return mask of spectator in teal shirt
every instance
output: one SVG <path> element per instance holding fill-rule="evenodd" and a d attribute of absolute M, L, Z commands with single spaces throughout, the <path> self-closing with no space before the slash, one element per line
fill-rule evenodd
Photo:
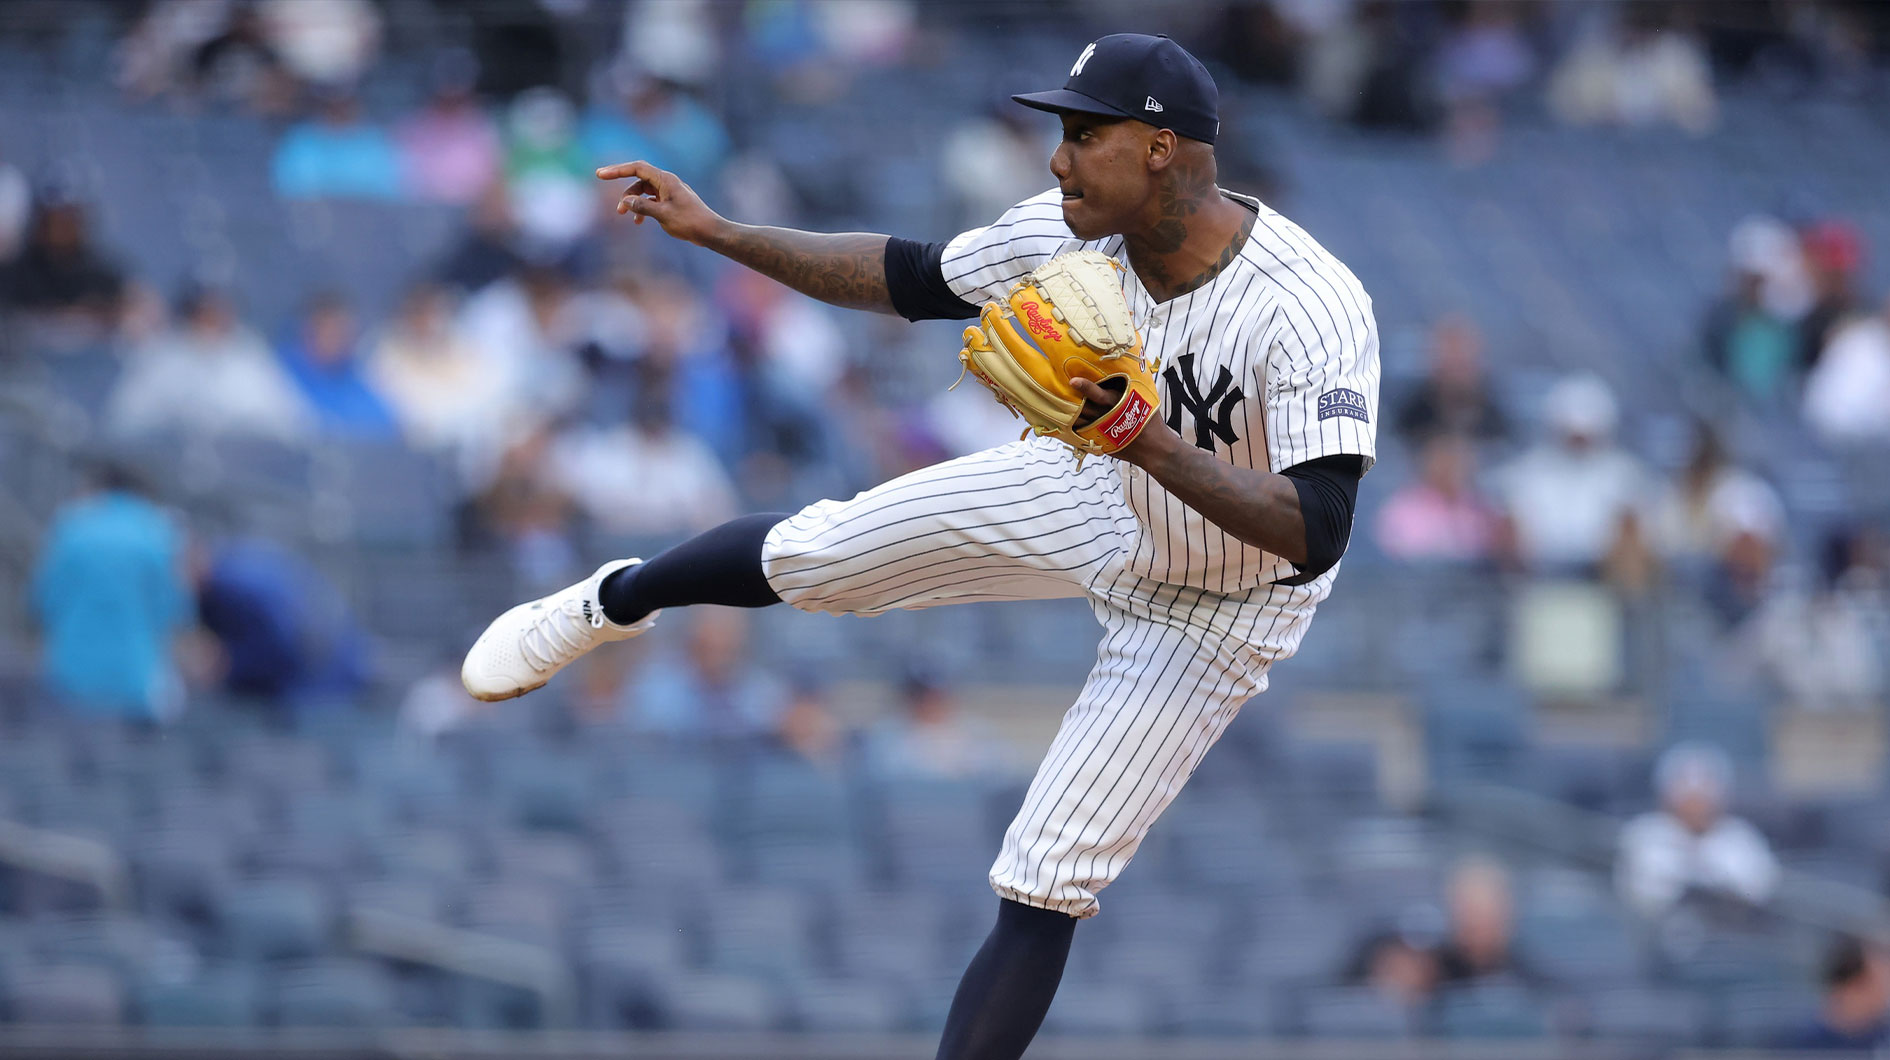
<path fill-rule="evenodd" d="M 277 195 L 285 199 L 350 199 L 393 200 L 402 196 L 402 172 L 398 152 L 391 137 L 381 128 L 361 121 L 355 100 L 337 93 L 324 100 L 317 121 L 304 121 L 289 128 L 279 143 L 272 164 L 273 182 Z"/>
<path fill-rule="evenodd" d="M 134 477 L 122 468 L 106 465 L 95 472 L 93 491 L 68 505 L 54 518 L 31 583 L 33 605 L 44 634 L 45 672 L 48 685 L 63 704 L 82 713 L 164 721 L 181 707 L 182 688 L 173 663 L 173 642 L 188 620 L 190 609 L 182 568 L 183 533 L 173 520 L 146 497 Z"/>

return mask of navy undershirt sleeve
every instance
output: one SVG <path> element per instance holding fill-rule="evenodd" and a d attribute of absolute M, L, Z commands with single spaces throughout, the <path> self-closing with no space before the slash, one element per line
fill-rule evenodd
<path fill-rule="evenodd" d="M 1355 455 L 1336 455 L 1317 458 L 1285 469 L 1280 473 L 1294 482 L 1305 528 L 1308 563 L 1293 565 L 1300 574 L 1274 583 L 1284 585 L 1304 585 L 1314 580 L 1337 564 L 1346 550 L 1353 522 L 1357 489 L 1364 470 L 1363 458 Z"/>
<path fill-rule="evenodd" d="M 922 243 L 891 236 L 886 245 L 884 267 L 889 295 L 896 312 L 911 321 L 934 319 L 970 319 L 978 316 L 979 308 L 963 300 L 951 290 L 944 277 L 941 261 L 946 243 Z"/>

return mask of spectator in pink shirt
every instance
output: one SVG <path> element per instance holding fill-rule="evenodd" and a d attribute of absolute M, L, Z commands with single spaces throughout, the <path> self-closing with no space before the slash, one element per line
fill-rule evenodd
<path fill-rule="evenodd" d="M 1395 492 L 1379 515 L 1376 531 L 1385 554 L 1409 561 L 1477 562 L 1490 558 L 1499 522 L 1496 511 L 1475 489 L 1471 482 L 1474 452 L 1469 442 L 1457 435 L 1441 435 L 1428 442 L 1420 453 L 1420 478 Z"/>

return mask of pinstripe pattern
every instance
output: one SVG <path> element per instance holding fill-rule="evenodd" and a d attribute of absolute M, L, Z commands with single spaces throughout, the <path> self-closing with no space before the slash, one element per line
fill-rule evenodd
<path fill-rule="evenodd" d="M 1253 233 L 1234 262 L 1206 285 L 1165 303 L 1155 302 L 1131 269 L 1125 276 L 1124 290 L 1149 354 L 1174 367 L 1188 356 L 1195 382 L 1205 393 L 1225 369 L 1243 396 L 1226 417 L 1239 441 L 1215 443 L 1217 455 L 1239 466 L 1275 471 L 1325 455 L 1361 454 L 1369 467 L 1374 459 L 1379 381 L 1378 337 L 1369 298 L 1349 271 L 1295 224 L 1255 199 L 1233 196 L 1257 212 Z M 1124 497 L 1145 529 L 1127 563 L 1144 578 L 1232 593 L 1293 575 L 1291 564 L 1231 537 L 1188 508 L 1138 468 L 1121 463 Z M 1054 189 L 1018 204 L 992 225 L 963 233 L 948 243 L 942 258 L 943 274 L 954 293 L 975 304 L 999 296 L 1032 269 L 1064 251 L 1092 248 L 1122 258 L 1124 242 L 1120 236 L 1079 242 L 1063 222 L 1060 194 Z M 1318 419 L 1319 397 L 1341 387 L 1363 396 L 1368 420 L 1340 416 Z M 1164 413 L 1179 412 L 1183 438 L 1196 438 L 1194 417 L 1164 377 Z"/>
<path fill-rule="evenodd" d="M 1294 653 L 1339 567 L 1304 586 L 1273 585 L 1292 565 L 1226 535 L 1131 464 L 1101 458 L 1080 463 L 1062 442 L 1033 438 L 914 472 L 848 500 L 817 503 L 773 527 L 762 557 L 769 585 L 800 610 L 865 615 L 958 602 L 1087 596 L 1105 629 L 1094 668 L 1043 761 L 990 872 L 991 885 L 1005 897 L 1081 917 L 1095 914 L 1099 892 L 1131 861 L 1143 837 L 1247 699 L 1265 689 L 1270 665 Z M 1191 377 L 1183 385 L 1215 422 L 1199 430 L 1166 375 L 1163 400 L 1185 438 L 1212 442 L 1216 455 L 1243 467 L 1276 471 L 1326 454 L 1374 455 L 1379 345 L 1368 299 L 1350 272 L 1289 221 L 1253 199 L 1241 199 L 1258 214 L 1252 236 L 1230 267 L 1194 292 L 1157 304 L 1130 270 L 1124 288 L 1148 352 Z M 1079 243 L 1063 222 L 1055 189 L 1016 206 L 993 225 L 951 240 L 941 260 L 948 285 L 969 302 L 998 297 L 1016 280 L 1054 255 L 1082 247 L 1122 256 L 1121 237 Z M 1369 419 L 1319 415 L 1319 398 L 1338 387 L 1359 393 Z M 1209 398 L 1225 371 L 1221 397 Z"/>

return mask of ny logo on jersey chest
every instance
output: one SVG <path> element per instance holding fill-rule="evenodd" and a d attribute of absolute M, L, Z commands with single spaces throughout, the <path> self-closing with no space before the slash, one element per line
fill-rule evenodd
<path fill-rule="evenodd" d="M 1241 388 L 1234 385 L 1232 373 L 1226 365 L 1220 365 L 1213 383 L 1204 393 L 1195 373 L 1195 354 L 1181 354 L 1162 374 L 1167 386 L 1168 411 L 1167 422 L 1170 428 L 1180 434 L 1182 410 L 1186 409 L 1193 421 L 1195 446 L 1213 452 L 1215 438 L 1230 446 L 1240 440 L 1231 423 L 1234 411 L 1245 396 Z"/>

